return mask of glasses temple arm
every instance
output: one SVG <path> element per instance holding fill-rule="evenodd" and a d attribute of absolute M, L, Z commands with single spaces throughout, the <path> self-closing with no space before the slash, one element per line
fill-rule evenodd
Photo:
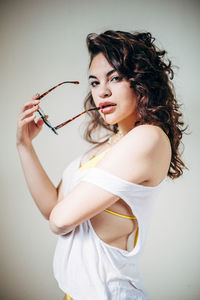
<path fill-rule="evenodd" d="M 58 84 L 47 91 L 41 95 L 36 99 L 40 100 L 41 99 L 53 90 L 61 85 L 66 83 L 79 84 L 79 82 L 77 81 L 65 81 L 63 82 Z"/>
<path fill-rule="evenodd" d="M 83 112 L 68 120 L 60 124 L 53 128 L 56 130 L 62 127 L 72 121 L 85 113 L 86 113 L 93 110 L 98 110 L 101 108 L 99 107 L 96 107 L 86 110 Z"/>

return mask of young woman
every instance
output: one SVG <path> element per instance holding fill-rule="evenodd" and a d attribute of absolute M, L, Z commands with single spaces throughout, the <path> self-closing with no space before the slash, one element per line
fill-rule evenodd
<path fill-rule="evenodd" d="M 54 186 L 43 169 L 32 146 L 32 139 L 37 136 L 43 126 L 43 120 L 34 121 L 34 112 L 38 110 L 39 99 L 39 93 L 25 104 L 19 116 L 17 130 L 17 146 L 26 180 L 31 194 L 42 214 L 49 222 L 51 229 L 55 234 L 59 235 L 53 263 L 55 277 L 60 287 L 66 295 L 63 299 L 118 300 L 149 299 L 148 295 L 144 289 L 138 268 L 138 261 L 143 250 L 152 213 L 153 204 L 167 176 L 174 179 L 182 175 L 185 166 L 180 157 L 179 147 L 184 130 L 178 103 L 175 98 L 171 81 L 173 74 L 170 61 L 165 61 L 166 51 L 159 50 L 154 43 L 154 39 L 150 33 L 131 33 L 119 31 L 107 31 L 101 34 L 89 34 L 87 38 L 88 49 L 90 54 L 89 77 L 90 91 L 85 101 L 85 109 L 98 108 L 89 113 L 90 121 L 86 130 L 85 138 L 96 145 L 73 161 L 64 172 L 58 188 Z M 111 137 L 95 141 L 93 134 L 101 128 L 107 129 Z"/>

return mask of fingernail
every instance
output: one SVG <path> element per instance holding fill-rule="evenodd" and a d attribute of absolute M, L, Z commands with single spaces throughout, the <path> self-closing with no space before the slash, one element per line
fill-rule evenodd
<path fill-rule="evenodd" d="M 38 98 L 40 95 L 41 94 L 36 94 L 35 93 L 34 98 Z"/>

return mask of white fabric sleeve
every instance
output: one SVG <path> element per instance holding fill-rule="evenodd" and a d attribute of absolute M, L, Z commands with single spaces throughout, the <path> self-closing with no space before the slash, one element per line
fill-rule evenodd
<path fill-rule="evenodd" d="M 87 171 L 87 173 L 82 177 L 81 181 L 83 181 L 94 184 L 103 189 L 121 198 L 128 204 L 137 220 L 139 228 L 139 234 L 137 243 L 137 247 L 140 247 L 141 243 L 145 237 L 146 233 L 145 233 L 149 226 L 152 216 L 153 209 L 155 200 L 160 192 L 160 187 L 162 184 L 157 185 L 159 186 L 153 187 L 145 186 L 129 182 L 102 169 L 96 168 L 92 168 Z"/>
<path fill-rule="evenodd" d="M 115 195 L 116 195 L 125 200 L 129 201 L 133 199 L 133 195 L 137 197 L 137 199 L 142 199 L 147 198 L 154 193 L 156 187 L 152 187 L 140 185 L 138 184 L 132 183 L 112 174 L 102 169 L 96 168 L 91 168 L 83 177 L 80 181 L 85 181 L 96 185 Z"/>

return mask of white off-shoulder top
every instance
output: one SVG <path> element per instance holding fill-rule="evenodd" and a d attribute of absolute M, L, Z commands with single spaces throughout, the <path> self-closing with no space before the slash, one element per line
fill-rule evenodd
<path fill-rule="evenodd" d="M 63 292 L 69 295 L 76 300 L 81 300 L 85 299 L 90 300 L 149 300 L 150 298 L 143 286 L 142 278 L 138 269 L 138 262 L 144 248 L 150 221 L 152 216 L 154 202 L 158 196 L 165 179 L 158 185 L 154 187 L 145 186 L 129 182 L 96 167 L 92 167 L 79 170 L 82 154 L 70 164 L 65 170 L 62 177 L 63 183 L 63 193 L 65 197 L 79 181 L 85 181 L 96 185 L 123 199 L 130 207 L 138 222 L 138 231 L 137 242 L 134 248 L 134 235 L 130 235 L 129 243 L 126 250 L 121 249 L 110 245 L 101 240 L 92 227 L 90 220 L 83 222 L 66 235 L 58 237 L 53 263 L 54 276 Z"/>

